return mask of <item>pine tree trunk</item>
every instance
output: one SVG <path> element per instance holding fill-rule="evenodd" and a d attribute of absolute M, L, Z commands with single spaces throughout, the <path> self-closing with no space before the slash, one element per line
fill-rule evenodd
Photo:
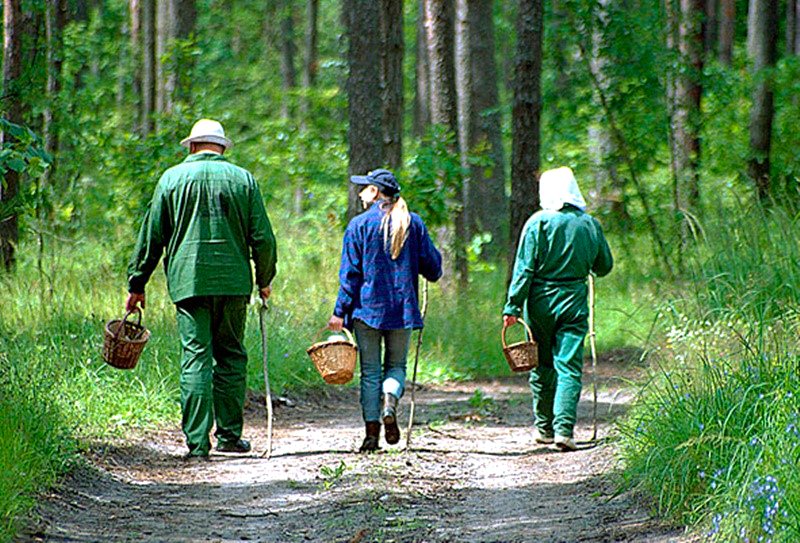
<path fill-rule="evenodd" d="M 427 36 L 424 24 L 425 19 L 424 8 L 424 2 L 420 1 L 416 29 L 415 83 L 415 89 L 413 113 L 413 133 L 419 137 L 423 136 L 431 122 L 430 115 L 430 68 L 428 58 L 428 51 Z"/>
<path fill-rule="evenodd" d="M 19 86 L 22 69 L 22 37 L 21 28 L 22 20 L 20 0 L 4 0 L 3 5 L 4 26 L 3 81 L 4 99 L 2 105 L 4 118 L 13 123 L 20 125 L 23 121 L 22 90 Z M 5 271 L 12 271 L 15 265 L 15 252 L 19 236 L 17 212 L 12 209 L 9 214 L 0 215 L 0 256 Z M 4 206 L 15 199 L 19 190 L 19 174 L 9 168 L 4 175 L 0 188 L 0 201 Z M 0 142 L 5 143 L 12 141 L 12 136 L 0 132 Z"/>
<path fill-rule="evenodd" d="M 383 151 L 384 163 L 394 170 L 402 168 L 403 100 L 403 58 L 404 54 L 403 39 L 403 0 L 381 0 L 381 72 L 383 115 Z"/>
<path fill-rule="evenodd" d="M 679 50 L 683 70 L 678 79 L 674 122 L 675 126 L 676 153 L 678 157 L 676 161 L 677 169 L 675 177 L 677 181 L 675 202 L 677 211 L 681 213 L 685 211 L 696 212 L 699 208 L 699 194 L 700 126 L 702 87 L 700 83 L 703 67 L 703 29 L 701 24 L 705 7 L 704 0 L 681 0 L 679 40 Z"/>
<path fill-rule="evenodd" d="M 471 132 L 470 148 L 483 142 L 489 143 L 488 153 L 493 163 L 489 171 L 483 167 L 472 168 L 468 206 L 472 223 L 472 232 L 487 231 L 492 235 L 493 246 L 496 250 L 507 245 L 508 204 L 505 192 L 505 161 L 502 137 L 502 120 L 499 108 L 498 73 L 495 57 L 495 44 L 492 0 L 471 0 L 469 14 L 469 37 L 471 56 L 473 122 L 475 127 Z"/>
<path fill-rule="evenodd" d="M 155 27 L 156 19 L 155 0 L 141 0 L 141 4 L 142 68 L 142 86 L 141 133 L 145 136 L 153 131 L 153 115 L 155 111 L 156 99 L 156 84 Z"/>
<path fill-rule="evenodd" d="M 376 67 L 380 65 L 380 35 L 375 30 L 379 28 L 380 22 L 379 4 L 373 0 L 349 0 L 343 4 L 343 20 L 347 23 L 349 72 L 347 84 L 349 125 L 348 130 L 349 152 L 349 175 L 362 175 L 373 169 L 378 168 L 383 163 L 382 126 L 382 107 L 380 95 L 380 79 L 376 75 Z M 355 185 L 350 184 L 347 219 L 356 215 L 361 209 Z"/>
<path fill-rule="evenodd" d="M 46 5 L 47 72 L 47 102 L 43 114 L 43 132 L 45 149 L 55 159 L 58 153 L 59 137 L 58 119 L 56 112 L 60 106 L 61 79 L 63 59 L 63 30 L 66 24 L 67 16 L 67 6 L 65 0 L 47 0 Z M 48 170 L 47 177 L 51 179 L 55 169 L 55 161 Z"/>
<path fill-rule="evenodd" d="M 297 85 L 295 62 L 294 25 L 293 16 L 293 2 L 290 0 L 285 0 L 282 4 L 279 12 L 281 32 L 280 40 L 281 52 L 281 69 L 283 96 L 281 104 L 281 117 L 284 119 L 289 119 L 291 115 L 291 94 Z"/>
<path fill-rule="evenodd" d="M 191 98 L 192 91 L 191 86 L 191 76 L 194 66 L 194 60 L 192 56 L 187 57 L 182 56 L 177 66 L 173 65 L 173 69 L 167 75 L 167 87 L 169 91 L 169 100 L 171 104 L 177 101 L 188 102 Z M 179 40 L 184 41 L 188 40 L 194 35 L 197 16 L 196 0 L 172 0 L 176 19 L 174 26 L 174 37 Z"/>
<path fill-rule="evenodd" d="M 455 73 L 454 44 L 454 21 L 455 11 L 454 0 L 424 0 L 426 37 L 428 49 L 430 92 L 430 111 L 432 124 L 445 126 L 458 137 L 457 101 Z M 468 283 L 468 273 L 466 253 L 467 232 L 464 212 L 457 212 L 454 218 L 455 230 L 455 238 L 453 244 L 455 272 L 459 289 L 465 290 Z M 460 182 L 457 197 L 460 203 L 464 202 L 463 186 Z M 460 156 L 458 139 L 452 152 Z"/>
<path fill-rule="evenodd" d="M 750 58 L 755 85 L 752 96 L 752 106 L 750 114 L 750 144 L 752 156 L 748 162 L 748 173 L 756 187 L 759 198 L 764 201 L 770 197 L 770 162 L 771 134 L 774 111 L 773 78 L 769 70 L 775 66 L 776 60 L 778 21 L 778 0 L 751 0 L 748 18 L 748 54 Z"/>
<path fill-rule="evenodd" d="M 703 52 L 706 58 L 711 58 L 713 53 L 716 49 L 717 43 L 717 38 L 719 27 L 717 20 L 720 0 L 704 0 L 704 10 L 705 14 L 702 21 L 703 43 Z"/>
<path fill-rule="evenodd" d="M 796 21 L 798 2 L 797 0 L 786 0 L 786 22 L 785 53 L 788 57 L 797 54 L 796 44 L 795 46 L 797 27 Z"/>
<path fill-rule="evenodd" d="M 472 173 L 470 168 L 469 157 L 476 129 L 475 122 L 475 113 L 473 103 L 473 80 L 471 70 L 471 52 L 469 35 L 472 30 L 469 25 L 469 12 L 472 8 L 468 0 L 455 0 L 454 43 L 455 61 L 454 65 L 456 86 L 457 104 L 457 132 L 460 154 L 460 166 L 465 173 L 462 183 L 461 218 L 465 223 L 465 240 L 469 240 L 472 234 L 470 216 L 472 212 L 470 205 L 470 185 Z"/>
<path fill-rule="evenodd" d="M 512 110 L 512 151 L 511 176 L 512 180 L 510 210 L 510 231 L 508 259 L 510 277 L 518 243 L 524 225 L 529 217 L 539 206 L 539 193 L 538 178 L 540 163 L 540 130 L 543 21 L 544 10 L 542 0 L 520 0 L 517 21 L 517 41 L 514 72 L 514 94 Z"/>
<path fill-rule="evenodd" d="M 735 28 L 736 0 L 720 0 L 719 24 L 718 41 L 718 57 L 721 63 L 730 66 L 732 62 L 733 47 Z"/>
<path fill-rule="evenodd" d="M 141 132 L 141 128 L 142 92 L 142 13 L 141 0 L 129 0 L 130 32 L 130 53 L 129 58 L 130 62 L 129 67 L 132 75 L 131 92 L 133 105 L 135 109 L 139 114 L 135 117 L 132 128 L 132 132 Z"/>

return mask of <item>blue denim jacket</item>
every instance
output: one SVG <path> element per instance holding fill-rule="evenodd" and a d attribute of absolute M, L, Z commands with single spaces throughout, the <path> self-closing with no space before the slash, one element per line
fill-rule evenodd
<path fill-rule="evenodd" d="M 436 281 L 442 276 L 441 255 L 432 242 L 422 219 L 417 214 L 412 213 L 407 239 L 397 260 L 392 260 L 388 246 L 384 244 L 381 220 L 384 214 L 380 202 L 376 202 L 367 211 L 351 220 L 344 235 L 340 272 L 340 287 L 333 315 L 345 318 L 345 326 L 351 327 L 353 319 L 359 319 L 371 327 L 382 330 L 422 328 L 423 324 L 419 308 L 418 293 L 418 274 L 432 282 Z"/>

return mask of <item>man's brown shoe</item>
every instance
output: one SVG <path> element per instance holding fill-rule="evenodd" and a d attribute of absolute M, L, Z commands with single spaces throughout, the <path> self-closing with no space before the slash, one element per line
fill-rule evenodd
<path fill-rule="evenodd" d="M 379 446 L 380 422 L 366 422 L 366 436 L 359 450 L 362 453 L 367 453 L 379 450 Z"/>
<path fill-rule="evenodd" d="M 388 393 L 384 395 L 382 415 L 382 419 L 384 426 L 384 435 L 385 439 L 388 444 L 395 444 L 399 442 L 400 438 L 400 431 L 397 422 L 397 410 L 398 398 L 392 394 Z"/>

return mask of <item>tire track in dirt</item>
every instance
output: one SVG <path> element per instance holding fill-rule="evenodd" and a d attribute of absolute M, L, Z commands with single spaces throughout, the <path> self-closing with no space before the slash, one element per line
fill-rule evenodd
<path fill-rule="evenodd" d="M 681 530 L 666 526 L 649 516 L 647 504 L 630 493 L 614 496 L 614 444 L 582 445 L 580 439 L 591 434 L 591 399 L 582 399 L 577 430 L 580 451 L 564 454 L 533 442 L 530 426 L 530 399 L 524 377 L 496 382 L 473 382 L 425 388 L 417 392 L 417 413 L 411 452 L 385 446 L 382 452 L 366 456 L 353 453 L 363 436 L 355 388 L 330 389 L 324 396 L 297 400 L 295 407 L 277 407 L 272 459 L 212 455 L 212 462 L 187 465 L 180 460 L 184 444 L 178 430 L 162 431 L 121 443 L 96 445 L 87 456 L 87 461 L 43 499 L 19 541 L 79 542 L 348 542 L 571 542 L 689 542 Z M 608 435 L 611 421 L 622 412 L 624 396 L 612 384 L 599 396 L 600 436 Z M 256 397 L 248 405 L 246 433 L 259 452 L 266 446 L 264 410 Z"/>

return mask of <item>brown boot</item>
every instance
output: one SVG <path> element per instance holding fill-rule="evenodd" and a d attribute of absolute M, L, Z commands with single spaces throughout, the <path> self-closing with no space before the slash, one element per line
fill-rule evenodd
<path fill-rule="evenodd" d="M 387 444 L 395 444 L 399 442 L 400 438 L 400 431 L 397 424 L 397 410 L 398 398 L 392 394 L 388 393 L 384 395 L 383 403 L 382 418 L 384 426 L 385 437 Z"/>
<path fill-rule="evenodd" d="M 379 448 L 380 422 L 366 422 L 366 436 L 358 452 L 365 453 L 372 452 L 380 449 Z"/>

